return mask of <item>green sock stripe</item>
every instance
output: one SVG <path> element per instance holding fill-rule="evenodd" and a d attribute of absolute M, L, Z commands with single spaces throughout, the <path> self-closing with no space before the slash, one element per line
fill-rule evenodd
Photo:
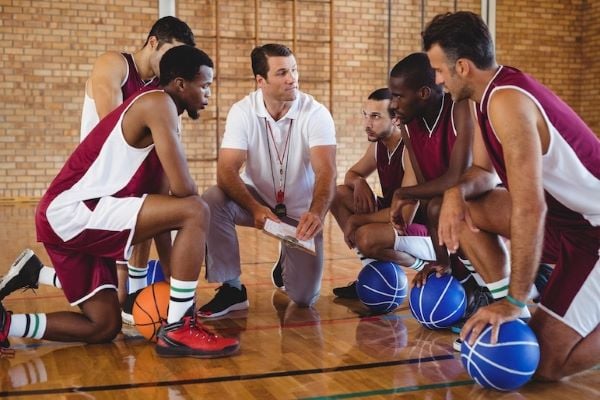
<path fill-rule="evenodd" d="M 490 290 L 490 291 L 492 294 L 504 291 L 508 291 L 509 285 L 505 285 L 505 286 L 500 287 L 496 289 Z"/>
<path fill-rule="evenodd" d="M 171 289 L 173 292 L 184 293 L 188 293 L 195 292 L 196 290 L 195 286 L 194 288 L 183 289 L 185 288 L 179 288 L 172 286 L 171 285 Z"/>
<path fill-rule="evenodd" d="M 37 334 L 37 332 L 39 328 L 39 315 L 37 314 L 33 314 L 34 320 L 34 328 L 33 333 L 31 337 L 35 338 Z"/>

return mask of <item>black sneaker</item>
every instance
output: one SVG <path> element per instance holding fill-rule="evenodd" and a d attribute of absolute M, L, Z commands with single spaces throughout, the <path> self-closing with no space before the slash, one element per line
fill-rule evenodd
<path fill-rule="evenodd" d="M 272 281 L 274 286 L 282 290 L 285 290 L 285 288 L 282 275 L 283 266 L 282 265 L 282 254 L 281 243 L 279 249 L 279 254 L 278 258 L 274 264 L 272 270 Z"/>
<path fill-rule="evenodd" d="M 347 285 L 348 286 L 334 288 L 333 293 L 336 297 L 348 299 L 358 299 L 358 295 L 356 289 L 357 281 L 354 281 Z"/>
<path fill-rule="evenodd" d="M 13 263 L 7 273 L 0 281 L 0 301 L 13 292 L 20 289 L 37 289 L 38 285 L 39 275 L 43 265 L 39 259 L 31 249 L 26 249 L 21 253 Z"/>
<path fill-rule="evenodd" d="M 457 352 L 461 352 L 461 349 L 463 341 L 459 338 L 455 339 L 452 344 L 453 350 Z"/>
<path fill-rule="evenodd" d="M 488 305 L 494 302 L 493 296 L 490 291 L 486 288 L 476 285 L 472 292 L 467 292 L 467 306 L 465 312 L 464 319 L 466 320 L 471 316 L 480 308 Z"/>
<path fill-rule="evenodd" d="M 197 314 L 200 317 L 207 318 L 218 317 L 226 314 L 232 311 L 248 309 L 249 305 L 246 289 L 244 285 L 242 285 L 242 289 L 240 290 L 226 283 L 216 289 L 217 293 L 213 299 L 198 309 Z"/>
<path fill-rule="evenodd" d="M 123 324 L 131 325 L 135 325 L 134 319 L 132 313 L 133 308 L 136 299 L 139 294 L 143 289 L 143 288 L 133 293 L 128 294 L 122 306 L 121 316 Z"/>
<path fill-rule="evenodd" d="M 3 349 L 7 349 L 10 347 L 10 343 L 8 339 L 9 330 L 11 322 L 11 312 L 5 310 L 4 306 L 0 302 L 0 347 Z"/>
<path fill-rule="evenodd" d="M 540 263 L 534 282 L 536 288 L 539 294 L 538 296 L 531 300 L 535 303 L 539 303 L 543 294 L 554 268 L 550 265 L 544 263 Z"/>

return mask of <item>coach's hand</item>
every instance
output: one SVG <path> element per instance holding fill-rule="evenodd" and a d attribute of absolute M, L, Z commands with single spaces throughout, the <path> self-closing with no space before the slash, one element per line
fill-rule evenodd
<path fill-rule="evenodd" d="M 300 240 L 307 240 L 311 239 L 322 230 L 322 220 L 318 214 L 310 211 L 303 213 L 296 230 L 296 238 Z"/>
<path fill-rule="evenodd" d="M 499 328 L 502 323 L 517 319 L 521 313 L 521 308 L 510 303 L 506 300 L 501 300 L 483 307 L 478 310 L 467 320 L 460 333 L 460 338 L 464 341 L 468 339 L 468 343 L 472 346 L 488 324 L 492 324 L 491 341 L 492 344 L 497 343 Z"/>
<path fill-rule="evenodd" d="M 272 212 L 270 208 L 260 205 L 251 210 L 253 216 L 254 222 L 254 226 L 258 229 L 263 229 L 267 218 L 279 223 L 280 219 Z"/>

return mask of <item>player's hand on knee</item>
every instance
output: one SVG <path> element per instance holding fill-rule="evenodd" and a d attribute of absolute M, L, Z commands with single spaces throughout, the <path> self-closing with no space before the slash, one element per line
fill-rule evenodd
<path fill-rule="evenodd" d="M 373 192 L 368 184 L 365 179 L 360 179 L 354 186 L 353 194 L 354 198 L 354 210 L 356 214 L 371 213 L 377 211 L 377 205 L 375 201 L 375 196 Z"/>
<path fill-rule="evenodd" d="M 438 245 L 445 245 L 450 253 L 454 253 L 458 250 L 460 233 L 466 223 L 468 228 L 477 233 L 478 229 L 474 224 L 468 210 L 467 205 L 461 193 L 455 188 L 451 188 L 445 192 L 438 222 Z"/>

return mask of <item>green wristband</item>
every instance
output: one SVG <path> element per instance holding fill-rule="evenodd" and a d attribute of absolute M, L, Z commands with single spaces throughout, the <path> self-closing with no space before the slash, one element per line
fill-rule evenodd
<path fill-rule="evenodd" d="M 526 307 L 526 303 L 524 303 L 514 298 L 510 295 L 506 295 L 506 300 L 513 305 L 514 305 L 522 309 Z"/>

